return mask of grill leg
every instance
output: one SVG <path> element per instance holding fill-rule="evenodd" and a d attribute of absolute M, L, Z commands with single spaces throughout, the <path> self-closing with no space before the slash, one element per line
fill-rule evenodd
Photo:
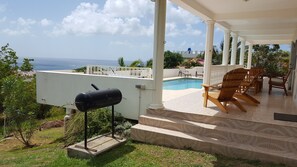
<path fill-rule="evenodd" d="M 114 136 L 115 131 L 114 122 L 114 105 L 112 105 L 112 138 L 116 138 Z"/>

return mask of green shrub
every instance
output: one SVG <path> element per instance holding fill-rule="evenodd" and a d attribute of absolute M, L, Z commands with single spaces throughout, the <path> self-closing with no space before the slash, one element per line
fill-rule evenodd
<path fill-rule="evenodd" d="M 4 112 L 7 118 L 8 133 L 13 133 L 15 137 L 27 147 L 32 147 L 30 140 L 34 132 L 38 125 L 36 118 L 36 114 L 39 108 L 39 104 L 36 103 L 36 82 L 35 78 L 27 78 L 16 76 L 10 75 L 12 76 L 6 77 L 3 81 L 2 89 L 1 93 L 5 96 L 3 103 L 4 108 Z"/>
<path fill-rule="evenodd" d="M 65 109 L 60 107 L 53 106 L 46 115 L 46 117 L 55 117 L 53 118 L 62 117 L 62 119 L 65 115 Z"/>
<path fill-rule="evenodd" d="M 43 104 L 38 105 L 40 106 L 39 109 L 36 114 L 36 118 L 40 120 L 41 119 L 45 119 L 46 118 L 48 113 L 50 112 L 48 111 L 52 108 L 51 107 L 50 105 Z"/>
<path fill-rule="evenodd" d="M 116 126 L 115 129 L 115 130 L 119 136 L 127 138 L 131 137 L 130 136 L 130 130 L 132 126 L 132 125 L 131 123 L 127 121 L 128 122 L 123 122 L 123 123 Z"/>
<path fill-rule="evenodd" d="M 2 113 L 0 113 L 0 127 L 4 125 L 4 114 Z"/>
<path fill-rule="evenodd" d="M 199 66 L 204 66 L 198 61 L 202 61 L 201 60 L 200 58 L 191 58 L 193 59 L 189 59 L 183 62 L 181 65 L 187 67 L 185 68 L 189 68 Z"/>
<path fill-rule="evenodd" d="M 184 60 L 184 59 L 181 54 L 168 51 L 165 51 L 164 54 L 164 68 L 166 69 L 175 68 L 181 64 Z"/>
<path fill-rule="evenodd" d="M 103 108 L 88 112 L 88 136 L 86 137 L 90 138 L 94 136 L 106 133 L 111 132 L 111 110 L 107 108 Z M 84 114 L 83 112 L 79 112 L 73 116 L 65 125 L 66 129 L 65 134 L 65 146 L 70 145 L 76 142 L 81 141 L 84 139 Z M 122 124 L 126 121 L 125 120 L 119 113 L 115 113 L 115 125 L 116 127 L 121 124 Z"/>
<path fill-rule="evenodd" d="M 86 73 L 86 68 L 88 67 L 85 66 L 83 67 L 82 67 L 74 69 L 75 72 L 81 72 Z"/>

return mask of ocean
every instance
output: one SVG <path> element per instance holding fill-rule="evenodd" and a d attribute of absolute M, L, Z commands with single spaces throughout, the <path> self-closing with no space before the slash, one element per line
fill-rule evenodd
<path fill-rule="evenodd" d="M 33 64 L 34 70 L 38 71 L 41 70 L 70 70 L 82 67 L 89 65 L 95 65 L 114 66 L 118 66 L 118 61 L 116 60 L 97 60 L 85 59 L 81 59 L 61 58 L 43 58 L 39 57 L 41 58 L 31 58 L 35 60 L 32 62 L 31 63 Z M 18 60 L 18 64 L 20 67 L 23 61 L 23 58 L 19 58 Z"/>

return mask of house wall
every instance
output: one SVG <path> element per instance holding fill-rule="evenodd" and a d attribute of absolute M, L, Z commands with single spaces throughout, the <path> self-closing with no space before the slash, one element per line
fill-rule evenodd
<path fill-rule="evenodd" d="M 123 98 L 120 104 L 115 105 L 115 111 L 120 113 L 126 118 L 137 120 L 140 114 L 145 114 L 146 110 L 152 102 L 152 94 L 154 90 L 153 85 L 153 79 L 133 78 L 129 78 L 106 76 L 102 76 L 86 74 L 71 73 L 63 72 L 44 71 L 42 72 L 37 72 L 36 78 L 37 80 L 37 102 L 42 104 L 46 104 L 68 108 L 76 109 L 74 102 L 75 98 L 79 93 L 84 92 L 92 91 L 95 89 L 91 85 L 92 83 L 96 85 L 99 89 L 118 88 L 122 93 Z M 146 89 L 142 90 L 135 87 L 137 85 L 144 85 Z"/>

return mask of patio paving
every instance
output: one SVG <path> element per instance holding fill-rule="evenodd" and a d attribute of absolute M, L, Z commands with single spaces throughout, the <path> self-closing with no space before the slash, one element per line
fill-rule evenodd
<path fill-rule="evenodd" d="M 229 113 L 225 113 L 221 111 L 210 101 L 208 101 L 208 108 L 203 107 L 203 100 L 202 93 L 205 92 L 201 89 L 172 90 L 163 90 L 163 102 L 166 109 L 180 112 L 189 113 L 193 113 L 210 116 L 229 118 L 258 122 L 281 125 L 297 127 L 297 122 L 293 122 L 274 120 L 274 113 L 283 113 L 288 114 L 297 115 L 297 105 L 293 103 L 293 99 L 291 95 L 287 96 L 284 95 L 284 91 L 281 89 L 272 89 L 270 96 L 268 93 L 268 80 L 266 79 L 263 84 L 263 91 L 255 95 L 253 91 L 248 93 L 261 102 L 258 106 L 254 106 L 247 103 L 243 101 L 240 101 L 247 110 L 248 112 L 243 112 L 239 110 L 236 106 L 232 104 L 228 105 L 228 109 Z"/>

